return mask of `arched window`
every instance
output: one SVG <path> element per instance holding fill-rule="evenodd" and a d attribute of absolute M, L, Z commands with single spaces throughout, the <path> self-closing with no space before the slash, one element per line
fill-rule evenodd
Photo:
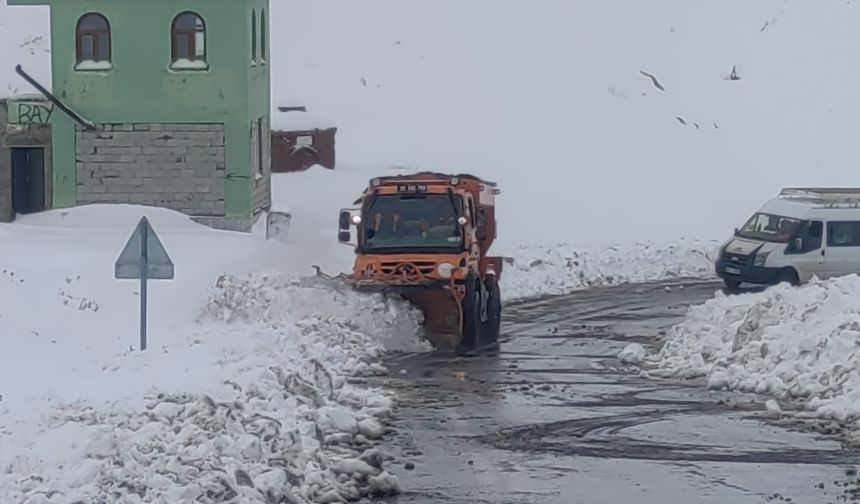
<path fill-rule="evenodd" d="M 251 17 L 251 31 L 252 53 L 252 62 L 257 62 L 257 34 L 256 11 L 252 8 Z"/>
<path fill-rule="evenodd" d="M 171 32 L 172 44 L 172 60 L 174 63 L 181 62 L 206 63 L 206 29 L 203 19 L 195 13 L 191 12 L 185 12 L 180 14 L 174 19 Z"/>
<path fill-rule="evenodd" d="M 264 9 L 262 9 L 260 17 L 260 48 L 261 60 L 265 63 L 267 56 L 267 35 L 266 14 Z"/>
<path fill-rule="evenodd" d="M 77 24 L 76 31 L 76 61 L 79 64 L 85 61 L 96 62 L 111 62 L 111 46 L 110 27 L 108 21 L 103 15 L 96 13 L 87 13 L 80 17 Z"/>

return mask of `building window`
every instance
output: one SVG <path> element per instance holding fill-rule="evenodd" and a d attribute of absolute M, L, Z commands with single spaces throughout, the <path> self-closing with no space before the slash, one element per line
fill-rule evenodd
<path fill-rule="evenodd" d="M 267 32 L 266 17 L 265 10 L 263 9 L 260 16 L 260 48 L 261 62 L 265 64 L 267 57 Z"/>
<path fill-rule="evenodd" d="M 256 11 L 252 9 L 251 16 L 251 36 L 252 50 L 252 54 L 251 61 L 252 59 L 252 64 L 256 64 L 257 58 L 257 30 L 256 15 Z"/>
<path fill-rule="evenodd" d="M 171 37 L 172 41 L 172 68 L 192 70 L 202 70 L 208 68 L 206 49 L 206 30 L 202 17 L 192 12 L 183 12 L 173 20 Z"/>
<path fill-rule="evenodd" d="M 257 143 L 256 147 L 257 151 L 257 162 L 255 178 L 259 179 L 263 177 L 264 169 L 264 142 L 263 121 L 262 117 L 256 121 L 257 133 Z"/>
<path fill-rule="evenodd" d="M 89 13 L 82 16 L 78 21 L 76 31 L 76 70 L 103 70 L 111 68 L 111 40 L 109 23 L 103 15 L 96 13 Z"/>

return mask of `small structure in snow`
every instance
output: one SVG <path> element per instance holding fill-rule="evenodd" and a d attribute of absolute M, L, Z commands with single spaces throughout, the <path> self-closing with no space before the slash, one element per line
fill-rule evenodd
<path fill-rule="evenodd" d="M 272 126 L 271 153 L 271 172 L 286 172 L 303 171 L 314 165 L 320 165 L 329 169 L 335 169 L 335 137 L 337 129 L 333 124 L 308 113 L 305 106 L 280 106 L 273 116 Z"/>

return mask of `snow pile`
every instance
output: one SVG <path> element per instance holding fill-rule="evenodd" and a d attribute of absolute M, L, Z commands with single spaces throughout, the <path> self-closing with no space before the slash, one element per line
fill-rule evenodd
<path fill-rule="evenodd" d="M 562 294 L 581 288 L 681 278 L 709 278 L 714 276 L 714 262 L 720 245 L 716 241 L 680 240 L 664 245 L 649 243 L 637 243 L 631 246 L 583 247 L 570 244 L 561 244 L 545 246 L 523 246 L 506 255 L 501 279 L 503 295 L 508 300 L 554 294 Z"/>
<path fill-rule="evenodd" d="M 4 470 L 0 480 L 3 502 L 73 502 L 92 498 L 115 502 L 234 502 L 238 495 L 245 502 L 335 502 L 334 498 L 352 501 L 367 495 L 385 495 L 397 491 L 397 480 L 383 469 L 383 458 L 370 444 L 383 434 L 382 422 L 392 407 L 391 394 L 350 384 L 349 378 L 367 373 L 368 365 L 374 365 L 382 349 L 369 335 L 351 329 L 349 323 L 306 316 L 302 322 L 278 328 L 244 328 L 230 332 L 231 345 L 216 342 L 221 354 L 217 361 L 198 354 L 198 364 L 207 366 L 214 385 L 208 393 L 161 393 L 149 395 L 144 412 L 117 404 L 96 409 L 84 402 L 65 405 L 27 439 L 36 440 L 24 448 L 21 440 L 10 439 L 13 450 L 4 449 Z"/>
<path fill-rule="evenodd" d="M 131 206 L 93 206 L 29 216 L 12 225 L 0 225 L 4 251 L 0 259 L 0 333 L 5 348 L 0 359 L 0 502 L 45 503 L 90 502 L 336 502 L 397 493 L 398 481 L 384 470 L 385 457 L 372 446 L 382 433 L 394 399 L 390 393 L 363 385 L 367 376 L 387 373 L 378 361 L 387 346 L 417 346 L 419 317 L 399 300 L 339 291 L 338 286 L 271 273 L 288 267 L 291 247 L 246 234 L 210 230 L 168 210 Z M 137 352 L 137 283 L 114 281 L 112 264 L 141 214 L 149 218 L 176 265 L 176 280 L 150 283 L 149 350 Z M 224 271 L 247 271 L 232 276 Z"/>
<path fill-rule="evenodd" d="M 770 394 L 784 398 L 799 399 L 819 415 L 843 420 L 860 414 L 860 277 L 852 275 L 823 281 L 814 281 L 800 289 L 781 285 L 759 293 L 728 296 L 718 292 L 715 298 L 702 305 L 691 307 L 684 322 L 672 328 L 663 347 L 657 356 L 659 368 L 651 374 L 687 378 L 705 377 L 709 387 Z"/>
<path fill-rule="evenodd" d="M 259 322 L 270 324 L 287 323 L 296 319 L 297 314 L 315 313 L 328 318 L 347 321 L 352 328 L 373 335 L 390 351 L 406 350 L 417 351 L 429 349 L 428 343 L 416 334 L 423 320 L 421 312 L 397 295 L 386 296 L 379 294 L 359 293 L 340 283 L 319 278 L 298 278 L 286 276 L 251 274 L 237 275 L 223 275 L 217 280 L 215 293 L 210 297 L 204 311 L 204 316 L 228 322 L 236 321 Z"/>

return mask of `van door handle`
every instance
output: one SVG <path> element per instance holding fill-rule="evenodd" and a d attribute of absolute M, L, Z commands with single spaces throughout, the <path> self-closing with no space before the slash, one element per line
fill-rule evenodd
<path fill-rule="evenodd" d="M 825 251 L 823 248 L 821 251 L 821 255 L 824 256 L 825 256 Z"/>

